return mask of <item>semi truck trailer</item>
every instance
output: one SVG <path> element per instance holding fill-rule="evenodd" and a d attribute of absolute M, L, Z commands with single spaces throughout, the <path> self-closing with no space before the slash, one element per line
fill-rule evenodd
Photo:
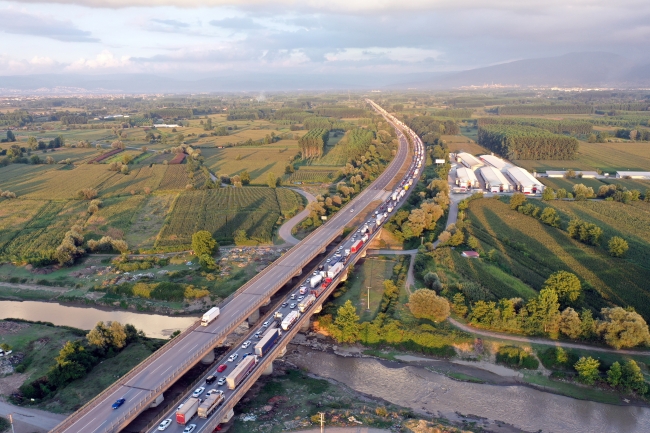
<path fill-rule="evenodd" d="M 283 321 L 282 320 L 281 326 L 284 331 L 287 331 L 293 326 L 300 316 L 300 313 L 297 311 L 293 311 L 287 315 Z"/>
<path fill-rule="evenodd" d="M 225 399 L 222 391 L 218 391 L 211 394 L 206 398 L 204 402 L 199 405 L 197 412 L 198 416 L 205 419 L 209 417 L 212 413 Z"/>
<path fill-rule="evenodd" d="M 181 408 L 176 411 L 176 420 L 178 424 L 184 425 L 196 414 L 199 406 L 199 398 L 189 398 L 182 406 Z"/>
<path fill-rule="evenodd" d="M 313 294 L 310 294 L 298 304 L 298 308 L 301 313 L 303 313 L 315 302 L 316 298 Z M 342 264 L 339 263 L 341 266 L 342 268 Z"/>
<path fill-rule="evenodd" d="M 281 336 L 281 331 L 277 328 L 275 328 L 270 331 L 272 332 L 267 332 L 262 340 L 255 345 L 254 349 L 256 356 L 263 357 L 268 351 L 276 342 Z"/>
<path fill-rule="evenodd" d="M 239 364 L 226 378 L 226 382 L 229 389 L 234 390 L 249 373 L 253 370 L 256 365 L 258 361 L 258 356 L 248 356 L 244 358 Z"/>
<path fill-rule="evenodd" d="M 207 326 L 220 315 L 220 311 L 218 307 L 213 307 L 207 312 L 202 316 L 201 323 L 202 326 Z"/>

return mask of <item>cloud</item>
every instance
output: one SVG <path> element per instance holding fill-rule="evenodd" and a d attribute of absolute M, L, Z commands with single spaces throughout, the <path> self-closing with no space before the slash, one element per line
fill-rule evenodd
<path fill-rule="evenodd" d="M 190 24 L 176 20 L 170 19 L 150 19 L 151 22 L 175 28 L 186 28 L 190 26 Z"/>
<path fill-rule="evenodd" d="M 104 50 L 93 59 L 89 59 L 81 58 L 67 66 L 66 70 L 72 71 L 89 70 L 104 69 L 123 68 L 132 64 L 129 56 L 123 56 L 119 58 L 114 56 L 109 50 Z"/>
<path fill-rule="evenodd" d="M 217 20 L 213 20 L 208 23 L 213 26 L 227 29 L 238 30 L 246 30 L 263 29 L 264 27 L 250 18 L 246 17 L 231 17 Z"/>
<path fill-rule="evenodd" d="M 68 21 L 63 21 L 50 17 L 32 14 L 12 9 L 5 9 L 0 12 L 2 19 L 2 24 L 0 30 L 11 34 L 29 35 L 48 38 L 66 42 L 99 42 L 99 39 L 92 37 L 90 32 L 78 29 L 74 24 Z"/>

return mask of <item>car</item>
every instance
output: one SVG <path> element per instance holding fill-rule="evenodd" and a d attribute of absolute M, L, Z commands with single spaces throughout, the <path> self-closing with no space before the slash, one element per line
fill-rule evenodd
<path fill-rule="evenodd" d="M 293 295 L 292 293 L 290 299 L 294 300 L 295 298 L 296 300 L 296 294 L 294 293 Z"/>
<path fill-rule="evenodd" d="M 315 270 L 312 274 L 313 276 L 317 276 L 318 274 L 317 270 L 316 272 Z"/>
<path fill-rule="evenodd" d="M 183 407 L 185 402 L 183 403 L 182 403 L 177 407 L 176 411 L 178 411 Z"/>
<path fill-rule="evenodd" d="M 211 375 L 206 378 L 206 384 L 208 384 L 208 385 L 216 381 L 216 376 L 212 375 Z"/>
<path fill-rule="evenodd" d="M 251 341 L 248 340 L 246 341 L 242 344 L 241 348 L 244 349 L 248 348 L 251 344 Z"/>
<path fill-rule="evenodd" d="M 330 263 L 331 262 L 331 258 L 328 258 L 326 261 L 326 263 Z"/>
<path fill-rule="evenodd" d="M 126 400 L 123 398 L 121 398 L 117 400 L 112 404 L 112 409 L 117 409 L 124 404 Z"/>
<path fill-rule="evenodd" d="M 234 354 L 233 354 L 228 358 L 228 362 L 233 362 L 238 358 L 238 354 L 236 353 Z"/>
<path fill-rule="evenodd" d="M 294 309 L 296 306 L 296 304 L 295 303 L 291 303 L 289 307 L 290 309 Z"/>
<path fill-rule="evenodd" d="M 167 429 L 172 422 L 172 420 L 170 419 L 166 419 L 158 426 L 158 430 L 161 431 L 163 431 Z"/>
<path fill-rule="evenodd" d="M 338 253 L 334 256 L 337 258 L 339 258 L 343 256 L 339 253 Z"/>
<path fill-rule="evenodd" d="M 263 328 L 267 328 L 269 326 L 270 322 L 271 321 L 267 321 L 263 323 L 262 326 Z"/>
<path fill-rule="evenodd" d="M 227 364 L 223 364 L 219 365 L 216 371 L 219 373 L 220 373 L 226 370 L 227 368 Z"/>
<path fill-rule="evenodd" d="M 304 296 L 299 296 L 297 300 L 300 301 L 302 301 L 304 298 Z"/>
<path fill-rule="evenodd" d="M 196 389 L 195 389 L 192 395 L 192 397 L 197 398 L 205 391 L 205 387 L 200 387 Z"/>
<path fill-rule="evenodd" d="M 259 331 L 255 333 L 254 336 L 259 339 L 259 337 L 260 339 L 262 335 L 262 331 Z"/>
<path fill-rule="evenodd" d="M 283 308 L 287 307 L 288 303 L 287 305 L 287 302 L 283 302 L 285 303 L 282 303 L 281 307 Z"/>
<path fill-rule="evenodd" d="M 219 379 L 217 383 L 218 386 L 223 386 L 225 384 L 226 380 L 226 379 L 227 378 L 223 377 Z"/>
<path fill-rule="evenodd" d="M 354 209 L 351 209 L 350 211 L 351 213 L 354 212 Z"/>
<path fill-rule="evenodd" d="M 247 353 L 242 356 L 242 360 L 248 356 L 249 356 L 253 354 L 252 352 L 249 352 Z"/>
<path fill-rule="evenodd" d="M 192 433 L 196 428 L 196 424 L 191 424 L 187 426 L 186 426 L 184 430 L 183 429 L 183 433 Z"/>

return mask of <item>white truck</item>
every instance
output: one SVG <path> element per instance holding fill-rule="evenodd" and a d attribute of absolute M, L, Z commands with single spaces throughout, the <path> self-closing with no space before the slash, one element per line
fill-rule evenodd
<path fill-rule="evenodd" d="M 323 278 L 321 274 L 314 276 L 310 279 L 310 285 L 312 289 L 318 286 L 321 282 Z"/>
<path fill-rule="evenodd" d="M 202 326 L 207 326 L 220 315 L 220 311 L 218 307 L 213 307 L 207 312 L 202 316 L 201 323 Z"/>
<path fill-rule="evenodd" d="M 234 390 L 241 382 L 254 368 L 258 361 L 258 357 L 253 355 L 254 356 L 248 356 L 242 359 L 238 366 L 226 377 L 226 381 L 229 389 Z"/>
<path fill-rule="evenodd" d="M 338 262 L 332 266 L 331 266 L 327 272 L 327 277 L 332 278 L 332 279 L 341 272 L 344 266 L 342 262 L 338 261 L 340 262 Z M 365 238 L 368 235 L 364 235 Z"/>
<path fill-rule="evenodd" d="M 393 211 L 393 206 L 391 205 L 390 204 L 387 208 L 387 210 L 389 213 Z"/>
<path fill-rule="evenodd" d="M 298 304 L 298 308 L 301 313 L 303 313 L 315 302 L 316 298 L 313 294 L 310 294 Z"/>
<path fill-rule="evenodd" d="M 284 319 L 281 324 L 281 326 L 284 331 L 288 331 L 300 317 L 300 313 L 297 311 L 293 311 L 287 315 Z"/>
<path fill-rule="evenodd" d="M 391 198 L 393 201 L 397 200 L 398 192 L 399 194 L 398 190 L 396 190 L 391 194 Z"/>

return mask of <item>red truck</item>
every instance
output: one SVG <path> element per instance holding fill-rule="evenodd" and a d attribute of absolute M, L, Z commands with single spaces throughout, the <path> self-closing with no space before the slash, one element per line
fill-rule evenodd
<path fill-rule="evenodd" d="M 351 247 L 351 253 L 355 253 L 359 251 L 363 245 L 364 244 L 363 240 L 357 240 Z"/>

